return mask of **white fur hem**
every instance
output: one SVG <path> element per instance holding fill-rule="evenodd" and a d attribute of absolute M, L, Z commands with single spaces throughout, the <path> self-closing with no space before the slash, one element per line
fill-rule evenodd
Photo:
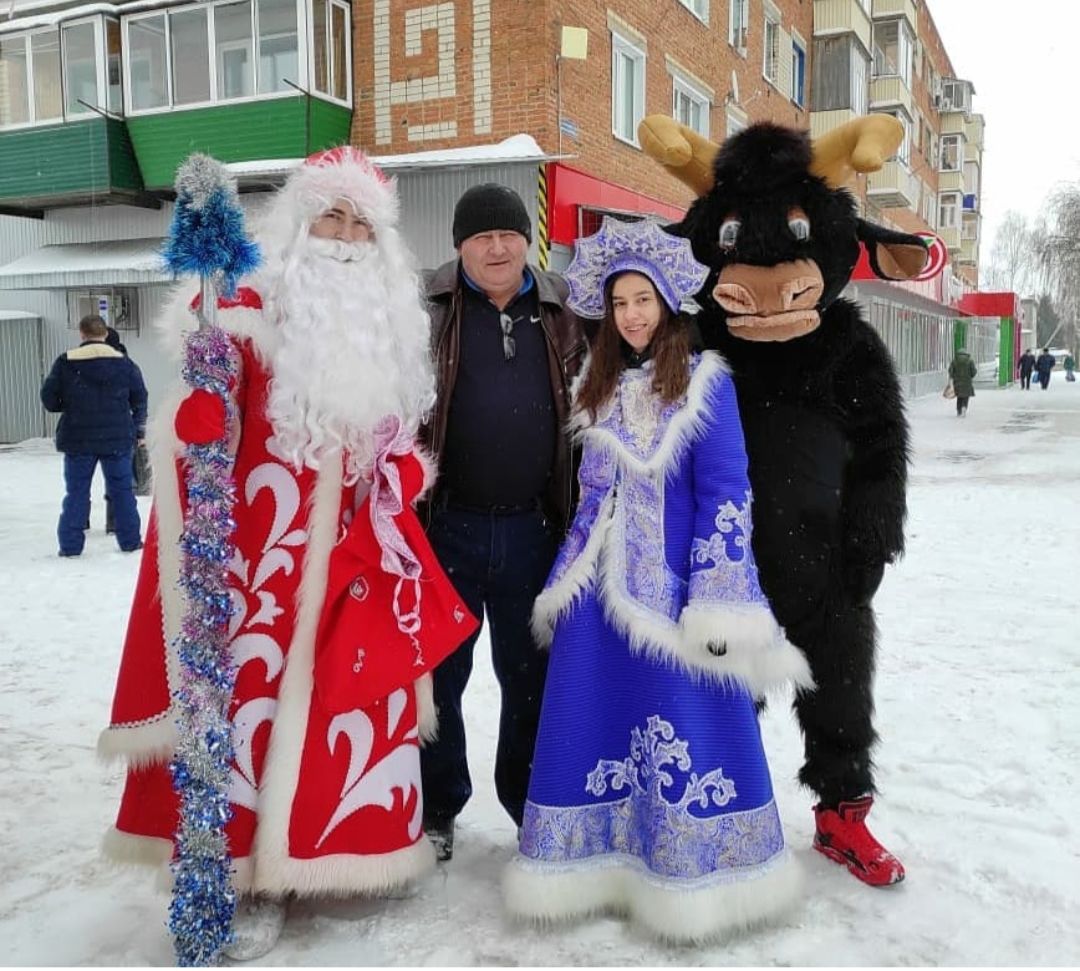
<path fill-rule="evenodd" d="M 234 883 L 239 891 L 277 895 L 292 893 L 303 896 L 324 894 L 342 896 L 357 894 L 377 894 L 399 888 L 433 871 L 435 866 L 434 848 L 426 836 L 422 835 L 418 841 L 410 846 L 389 853 L 376 855 L 331 855 L 308 859 L 288 858 L 280 861 L 272 868 L 257 866 L 254 883 L 240 885 L 241 874 L 238 870 Z"/>
<path fill-rule="evenodd" d="M 692 602 L 684 608 L 680 617 L 681 636 L 678 640 L 676 649 L 687 665 L 695 665 L 721 676 L 734 678 L 759 693 L 789 682 L 800 688 L 812 689 L 814 684 L 808 663 L 802 652 L 788 642 L 767 606 L 707 606 Z M 710 653 L 706 644 L 723 641 L 727 649 L 725 654 L 717 657 Z"/>
<path fill-rule="evenodd" d="M 101 849 L 103 856 L 111 862 L 120 865 L 138 865 L 154 867 L 167 867 L 173 855 L 173 844 L 171 840 L 128 833 L 112 827 L 105 834 L 102 840 Z"/>
<path fill-rule="evenodd" d="M 657 937 L 673 943 L 698 943 L 780 918 L 802 897 L 802 873 L 793 855 L 786 849 L 778 859 L 751 872 L 734 874 L 726 881 L 688 881 L 664 880 L 648 872 L 637 858 L 620 857 L 568 865 L 543 864 L 518 856 L 506 868 L 503 879 L 503 895 L 508 912 L 517 919 L 545 924 L 603 913 L 626 914 Z"/>
<path fill-rule="evenodd" d="M 613 498 L 609 495 L 602 504 L 585 547 L 574 562 L 559 581 L 541 592 L 534 603 L 531 619 L 532 632 L 537 643 L 542 647 L 550 647 L 557 621 L 569 613 L 579 597 L 592 586 L 598 570 L 598 562 L 610 526 Z"/>
<path fill-rule="evenodd" d="M 163 715 L 155 720 L 141 725 L 119 725 L 109 726 L 100 733 L 97 745 L 97 754 L 104 762 L 113 762 L 119 759 L 124 759 L 129 768 L 136 769 L 169 761 L 174 751 L 177 738 L 176 725 L 170 717 Z"/>

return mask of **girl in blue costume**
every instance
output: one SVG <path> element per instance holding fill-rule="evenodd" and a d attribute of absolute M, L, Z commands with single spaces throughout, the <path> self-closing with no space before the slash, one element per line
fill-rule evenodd
<path fill-rule="evenodd" d="M 715 352 L 692 353 L 687 322 L 679 316 L 679 305 L 702 287 L 708 270 L 693 259 L 688 240 L 669 236 L 651 222 L 625 223 L 608 218 L 597 235 L 579 242 L 567 274 L 571 306 L 579 315 L 603 318 L 590 359 L 576 389 L 572 422 L 583 447 L 579 510 L 533 613 L 534 629 L 552 651 L 519 851 L 504 875 L 506 906 L 517 917 L 547 921 L 606 911 L 625 913 L 658 936 L 675 941 L 699 941 L 773 917 L 788 907 L 799 893 L 795 862 L 786 849 L 752 698 L 786 681 L 809 685 L 807 661 L 785 639 L 760 588 L 751 549 L 751 495 L 735 393 L 724 362 Z"/>

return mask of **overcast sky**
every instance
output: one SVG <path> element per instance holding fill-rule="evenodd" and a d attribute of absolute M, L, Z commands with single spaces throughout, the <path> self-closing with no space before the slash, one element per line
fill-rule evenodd
<path fill-rule="evenodd" d="M 1080 130 L 1075 107 L 1079 59 L 1076 41 L 1080 33 L 1080 2 L 1076 0 L 1025 0 L 1011 5 L 996 0 L 926 0 L 958 77 L 974 83 L 973 109 L 986 117 L 983 177 L 981 263 L 987 265 L 995 234 L 1005 212 L 1015 208 L 1033 222 L 1057 183 L 1080 182 Z"/>

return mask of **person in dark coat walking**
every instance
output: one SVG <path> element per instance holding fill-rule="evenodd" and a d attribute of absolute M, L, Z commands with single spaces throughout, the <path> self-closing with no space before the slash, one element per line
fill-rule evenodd
<path fill-rule="evenodd" d="M 1034 371 L 1036 360 L 1035 356 L 1031 349 L 1027 349 L 1020 358 L 1018 363 L 1021 385 L 1022 389 L 1030 390 L 1032 373 Z"/>
<path fill-rule="evenodd" d="M 41 389 L 41 401 L 48 411 L 61 413 L 56 435 L 56 448 L 63 453 L 66 493 L 58 526 L 59 555 L 63 557 L 80 556 L 85 543 L 84 526 L 89 514 L 90 486 L 95 468 L 101 463 L 106 482 L 106 490 L 115 508 L 117 544 L 127 553 L 141 548 L 141 524 L 133 490 L 132 450 L 144 437 L 147 412 L 147 392 L 140 370 L 118 350 L 107 344 L 107 327 L 102 317 L 91 315 L 81 319 L 79 327 L 82 343 L 56 360 Z"/>
<path fill-rule="evenodd" d="M 587 344 L 581 321 L 567 306 L 568 287 L 559 276 L 526 265 L 532 226 L 523 202 L 512 189 L 492 183 L 470 187 L 456 203 L 452 231 L 458 257 L 426 276 L 437 377 L 437 401 L 422 439 L 437 463 L 438 479 L 428 513 L 429 538 L 437 556 L 473 615 L 488 618 L 494 665 L 502 696 L 495 770 L 497 797 L 517 825 L 521 826 L 538 726 L 548 658 L 535 642 L 530 623 L 533 604 L 544 585 L 572 511 L 576 472 L 565 424 L 569 414 L 571 384 L 585 357 Z M 472 668 L 475 634 L 434 671 L 434 698 L 439 714 L 439 737 L 421 749 L 425 829 L 442 861 L 451 859 L 455 820 L 472 794 L 461 702 Z"/>
<path fill-rule="evenodd" d="M 1038 380 L 1043 390 L 1047 390 L 1050 380 L 1052 371 L 1057 360 L 1050 353 L 1048 348 L 1044 348 L 1035 363 L 1035 369 L 1038 376 Z"/>
<path fill-rule="evenodd" d="M 964 417 L 967 411 L 969 399 L 974 396 L 974 379 L 977 373 L 977 367 L 967 350 L 962 348 L 957 351 L 949 368 L 949 376 L 955 392 L 956 412 L 958 417 Z"/>

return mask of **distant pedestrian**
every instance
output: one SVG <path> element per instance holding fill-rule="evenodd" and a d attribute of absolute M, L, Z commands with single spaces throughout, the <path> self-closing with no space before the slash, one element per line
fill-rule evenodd
<path fill-rule="evenodd" d="M 977 367 L 970 355 L 965 349 L 961 348 L 957 352 L 949 368 L 949 376 L 955 392 L 956 411 L 958 417 L 966 416 L 969 399 L 974 396 L 974 379 L 977 373 Z"/>
<path fill-rule="evenodd" d="M 1063 362 L 1063 366 L 1065 371 L 1065 380 L 1068 382 L 1075 382 L 1075 359 L 1071 353 L 1066 355 Z"/>
<path fill-rule="evenodd" d="M 82 343 L 56 360 L 41 389 L 41 401 L 48 411 L 61 413 L 56 435 L 56 448 L 64 454 L 64 473 L 66 492 L 58 527 L 59 555 L 63 557 L 80 556 L 85 543 L 84 526 L 89 514 L 90 486 L 95 468 L 101 463 L 106 482 L 106 489 L 115 509 L 117 541 L 123 552 L 141 549 L 141 524 L 133 490 L 132 450 L 144 437 L 147 412 L 147 392 L 140 370 L 118 350 L 107 343 L 107 326 L 102 318 L 92 314 L 79 321 Z"/>
<path fill-rule="evenodd" d="M 1047 389 L 1050 381 L 1051 373 L 1057 360 L 1050 353 L 1048 348 L 1044 348 L 1036 361 L 1035 368 L 1039 382 L 1044 391 Z"/>
<path fill-rule="evenodd" d="M 1036 358 L 1032 350 L 1028 348 L 1020 358 L 1018 364 L 1022 390 L 1030 390 L 1032 373 L 1035 368 Z"/>

